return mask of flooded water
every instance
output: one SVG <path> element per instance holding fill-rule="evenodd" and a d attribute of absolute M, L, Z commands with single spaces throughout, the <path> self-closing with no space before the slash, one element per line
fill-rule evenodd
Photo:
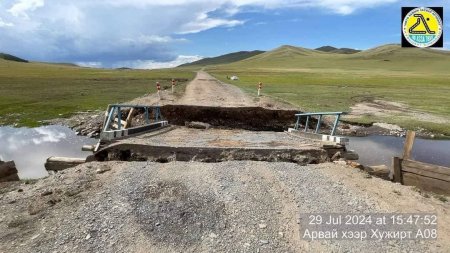
<path fill-rule="evenodd" d="M 369 136 L 367 137 L 350 137 L 349 149 L 355 150 L 359 155 L 360 159 L 359 162 L 364 165 L 381 165 L 383 164 L 391 167 L 392 161 L 392 157 L 396 156 L 401 157 L 403 152 L 403 147 L 405 138 L 389 136 Z M 450 167 L 450 140 L 429 140 L 416 138 L 414 144 L 412 152 L 412 159 L 419 161 L 443 166 Z"/>
<path fill-rule="evenodd" d="M 4 161 L 14 160 L 18 169 L 20 178 L 38 178 L 47 176 L 48 174 L 44 167 L 45 160 L 51 156 L 63 156 L 84 158 L 93 153 L 80 151 L 83 145 L 91 145 L 96 144 L 97 140 L 82 136 L 78 136 L 71 129 L 61 126 L 54 125 L 35 128 L 24 128 L 0 127 L 0 159 Z M 367 137 L 350 137 L 349 149 L 355 150 L 359 154 L 360 158 L 359 162 L 365 165 L 383 165 L 391 166 L 393 156 L 402 156 L 403 148 L 405 138 L 389 136 L 369 136 Z M 411 156 L 415 160 L 443 166 L 450 167 L 450 140 L 428 140 L 416 138 Z"/>
<path fill-rule="evenodd" d="M 78 136 L 70 128 L 54 125 L 51 126 L 44 126 L 36 128 L 24 128 L 0 127 L 0 159 L 4 161 L 14 160 L 21 179 L 28 178 L 38 178 L 47 176 L 48 174 L 44 167 L 45 160 L 51 156 L 62 156 L 84 158 L 93 153 L 80 151 L 82 146 L 95 144 L 97 140 L 82 136 Z"/>

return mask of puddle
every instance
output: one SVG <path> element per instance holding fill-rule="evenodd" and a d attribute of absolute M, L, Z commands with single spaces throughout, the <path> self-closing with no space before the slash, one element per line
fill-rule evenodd
<path fill-rule="evenodd" d="M 80 151 L 83 145 L 91 145 L 97 143 L 97 140 L 83 136 L 77 136 L 74 131 L 64 126 L 52 125 L 50 126 L 44 126 L 36 128 L 24 128 L 0 127 L 0 159 L 4 161 L 14 160 L 21 179 L 30 178 L 38 178 L 47 176 L 48 174 L 44 167 L 45 160 L 51 156 L 62 156 L 84 158 L 93 153 Z"/>
<path fill-rule="evenodd" d="M 355 150 L 359 155 L 360 158 L 359 163 L 366 165 L 379 165 L 383 164 L 391 167 L 392 161 L 392 157 L 396 156 L 401 157 L 403 152 L 403 147 L 405 138 L 389 136 L 369 136 L 367 137 L 350 137 L 349 149 Z M 414 144 L 412 152 L 412 159 L 419 161 L 443 166 L 450 167 L 450 140 L 429 140 L 416 138 Z"/>

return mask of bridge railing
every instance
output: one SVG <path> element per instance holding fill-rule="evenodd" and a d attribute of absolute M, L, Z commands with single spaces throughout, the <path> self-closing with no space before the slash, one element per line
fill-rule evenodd
<path fill-rule="evenodd" d="M 103 131 L 118 130 L 122 130 L 122 128 L 126 128 L 130 123 L 133 112 L 137 109 L 144 109 L 145 112 L 144 117 L 146 124 L 150 124 L 152 120 L 150 117 L 152 115 L 154 119 L 153 123 L 154 122 L 162 121 L 161 111 L 159 106 L 154 106 L 132 105 L 121 105 L 114 104 L 108 106 L 107 113 L 107 117 L 104 123 Z M 128 115 L 126 120 L 122 120 L 123 109 L 128 109 L 126 108 L 130 108 Z M 112 127 L 116 128 L 118 129 L 112 129 Z M 114 127 L 115 124 L 118 127 Z"/>
<path fill-rule="evenodd" d="M 102 131 L 100 134 L 100 141 L 110 141 L 114 139 L 125 137 L 159 129 L 168 125 L 167 121 L 162 119 L 161 111 L 159 106 L 128 105 L 119 104 L 121 105 L 109 105 L 106 114 Z M 137 110 L 144 110 L 144 124 L 137 126 L 132 126 L 132 119 Z M 128 109 L 129 107 L 128 114 L 125 120 L 121 118 L 123 117 L 124 109 Z"/>
<path fill-rule="evenodd" d="M 294 126 L 295 130 L 299 130 L 300 126 L 300 120 L 302 117 L 306 117 L 306 121 L 304 129 L 304 132 L 307 132 L 309 128 L 310 121 L 313 116 L 318 116 L 317 123 L 315 130 L 315 133 L 319 133 L 323 117 L 328 115 L 335 116 L 335 120 L 330 135 L 333 136 L 335 135 L 337 128 L 341 115 L 345 115 L 347 113 L 343 112 L 316 112 L 314 113 L 301 113 L 295 114 L 296 118 L 296 122 Z"/>

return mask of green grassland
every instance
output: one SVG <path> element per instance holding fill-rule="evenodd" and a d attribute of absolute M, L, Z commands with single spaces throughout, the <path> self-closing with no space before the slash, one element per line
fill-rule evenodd
<path fill-rule="evenodd" d="M 289 46 L 285 46 L 235 63 L 211 66 L 207 67 L 207 71 L 223 81 L 231 82 L 251 94 L 256 94 L 257 83 L 261 81 L 264 85 L 263 94 L 283 100 L 298 106 L 305 111 L 349 111 L 351 106 L 359 102 L 377 99 L 404 103 L 415 110 L 421 111 L 445 118 L 450 120 L 450 53 L 446 51 L 410 48 L 402 48 L 398 45 L 388 45 L 352 54 L 336 54 Z M 352 121 L 360 123 L 383 122 L 398 124 L 409 129 L 424 128 L 434 132 L 450 135 L 450 126 L 446 124 L 420 121 L 414 118 L 397 115 L 381 118 L 369 115 Z M 230 81 L 225 79 L 227 75 L 239 75 L 240 81 Z"/>
<path fill-rule="evenodd" d="M 42 120 L 60 117 L 67 117 L 76 112 L 99 109 L 104 110 L 109 103 L 124 102 L 151 92 L 156 92 L 155 82 L 159 81 L 162 87 L 170 87 L 171 78 L 186 79 L 194 78 L 194 73 L 188 69 L 184 70 L 178 69 L 144 70 L 123 70 L 97 69 L 76 67 L 65 64 L 25 63 L 4 60 L 0 60 L 0 125 L 17 124 L 21 126 L 36 126 Z M 182 82 L 178 89 L 184 91 L 186 82 Z"/>

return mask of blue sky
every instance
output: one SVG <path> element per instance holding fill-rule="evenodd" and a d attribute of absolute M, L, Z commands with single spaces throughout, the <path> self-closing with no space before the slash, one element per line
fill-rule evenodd
<path fill-rule="evenodd" d="M 43 0 L 0 0 L 0 51 L 13 54 L 33 61 L 73 62 L 88 66 L 105 67 L 123 67 L 150 68 L 169 67 L 203 57 L 214 56 L 241 50 L 269 50 L 285 44 L 312 48 L 327 45 L 365 49 L 388 43 L 400 43 L 400 7 L 405 6 L 422 6 L 425 1 L 367 0 L 220 0 L 213 1 L 191 0 Z M 444 17 L 450 14 L 450 1 L 426 1 L 426 6 L 444 6 Z M 447 32 L 450 22 L 447 22 L 444 29 L 444 39 L 445 47 L 450 47 Z"/>

